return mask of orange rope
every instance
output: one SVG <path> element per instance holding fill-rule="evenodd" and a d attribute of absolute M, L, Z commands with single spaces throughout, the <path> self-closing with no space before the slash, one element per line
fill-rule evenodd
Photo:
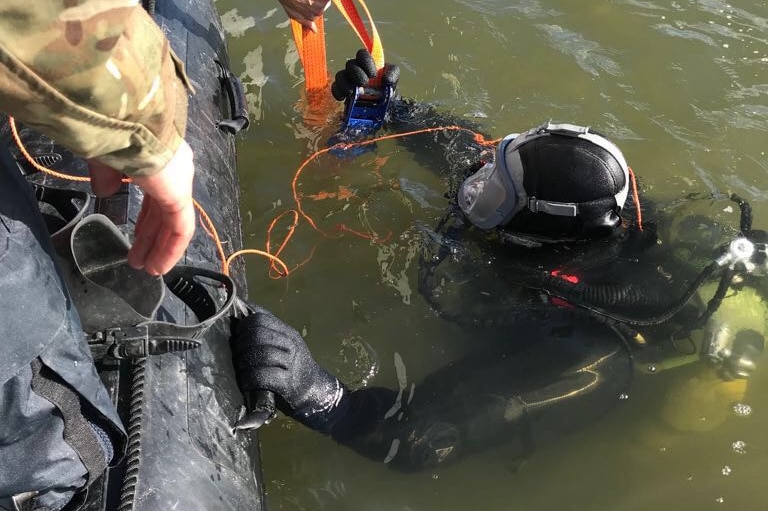
<path fill-rule="evenodd" d="M 638 229 L 643 232 L 642 217 L 642 210 L 638 190 L 636 179 L 635 175 L 631 167 L 628 167 L 629 172 L 632 185 L 632 189 L 633 201 L 636 208 L 636 217 Z"/>
<path fill-rule="evenodd" d="M 222 272 L 227 275 L 229 274 L 227 261 L 221 240 L 213 223 L 209 216 L 201 205 L 197 201 L 193 199 L 193 203 L 199 214 L 201 219 L 201 224 L 205 227 L 207 232 L 213 240 L 219 257 L 222 262 Z"/>
<path fill-rule="evenodd" d="M 294 201 L 299 213 L 309 224 L 316 231 L 326 236 L 330 236 L 317 226 L 316 222 L 305 212 L 302 206 L 300 197 L 297 187 L 301 174 L 308 164 L 321 155 L 336 150 L 347 150 L 355 147 L 359 147 L 377 143 L 381 141 L 406 137 L 421 133 L 426 133 L 442 131 L 465 131 L 474 134 L 474 140 L 483 146 L 488 146 L 495 145 L 500 139 L 488 140 L 481 134 L 460 126 L 446 126 L 444 127 L 437 127 L 427 128 L 406 132 L 381 136 L 357 142 L 349 143 L 338 143 L 330 147 L 319 150 L 306 159 L 300 166 L 296 172 L 292 181 L 292 189 Z M 336 230 L 344 230 L 358 234 L 354 231 L 348 228 L 338 226 Z M 373 241 L 376 242 L 379 238 L 374 236 Z"/>
<path fill-rule="evenodd" d="M 65 180 L 80 182 L 90 182 L 90 177 L 79 176 L 75 176 L 58 172 L 52 169 L 50 169 L 38 163 L 29 153 L 26 149 L 20 137 L 14 117 L 8 116 L 9 123 L 13 140 L 24 157 L 35 169 L 46 174 Z M 124 182 L 129 182 L 128 178 L 121 180 Z"/>
<path fill-rule="evenodd" d="M 268 252 L 256 249 L 243 249 L 233 253 L 225 260 L 224 269 L 224 273 L 228 274 L 229 267 L 234 259 L 242 255 L 250 254 L 261 255 L 271 260 L 273 265 L 276 263 L 280 265 L 283 269 L 281 276 L 286 276 L 290 273 L 287 267 L 283 261 L 274 255 Z"/>
<path fill-rule="evenodd" d="M 283 241 L 275 254 L 278 255 L 283 251 L 294 232 L 299 220 L 298 214 L 292 210 L 284 212 L 273 219 L 267 231 L 267 236 L 266 245 L 267 251 L 270 251 L 271 241 L 271 233 L 278 221 L 286 214 L 293 214 L 293 221 L 289 229 L 288 234 Z M 278 275 L 287 276 L 289 272 L 287 268 L 282 264 L 284 272 L 277 271 L 273 263 L 270 268 L 270 271 L 274 271 L 278 273 Z"/>

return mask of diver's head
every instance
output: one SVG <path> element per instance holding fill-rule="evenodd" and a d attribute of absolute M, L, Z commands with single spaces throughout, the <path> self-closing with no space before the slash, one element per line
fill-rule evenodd
<path fill-rule="evenodd" d="M 507 136 L 499 144 L 494 162 L 487 164 L 464 181 L 459 189 L 458 200 L 459 206 L 472 224 L 483 229 L 502 227 L 506 230 L 552 241 L 601 237 L 610 232 L 621 223 L 620 212 L 627 198 L 629 185 L 629 169 L 621 152 L 615 144 L 589 128 L 566 124 L 548 123 L 523 133 Z"/>

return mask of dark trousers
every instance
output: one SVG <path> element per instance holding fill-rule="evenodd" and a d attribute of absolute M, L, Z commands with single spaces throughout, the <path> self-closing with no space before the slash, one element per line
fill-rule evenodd
<path fill-rule="evenodd" d="M 31 187 L 22 175 L 6 147 L 0 149 L 0 345 L 2 349 L 0 356 L 0 510 L 15 508 L 58 511 L 103 471 L 105 466 L 121 454 L 114 452 L 113 445 L 120 446 L 124 432 L 116 411 L 97 373 L 75 310 L 58 267 L 51 242 Z"/>

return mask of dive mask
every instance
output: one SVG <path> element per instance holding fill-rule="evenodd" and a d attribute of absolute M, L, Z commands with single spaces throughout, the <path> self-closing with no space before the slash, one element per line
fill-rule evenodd
<path fill-rule="evenodd" d="M 505 225 L 518 213 L 526 208 L 534 213 L 542 213 L 565 217 L 576 217 L 583 213 L 581 209 L 584 199 L 571 201 L 553 200 L 544 196 L 538 197 L 525 191 L 526 173 L 538 173 L 539 168 L 525 168 L 520 149 L 545 137 L 564 136 L 561 145 L 571 144 L 578 138 L 606 151 L 620 166 L 619 176 L 607 176 L 609 165 L 605 164 L 588 166 L 589 175 L 584 175 L 578 184 L 588 188 L 597 182 L 610 183 L 611 191 L 604 195 L 613 197 L 609 208 L 620 211 L 627 198 L 629 186 L 629 169 L 624 157 L 616 145 L 601 135 L 593 132 L 588 128 L 569 124 L 558 124 L 548 123 L 520 134 L 507 135 L 498 145 L 495 161 L 487 164 L 465 180 L 460 187 L 458 195 L 459 206 L 472 224 L 483 229 L 489 229 Z M 575 162 L 554 160 L 548 165 L 554 165 L 566 172 L 575 170 Z M 598 160 L 594 154 L 589 154 L 594 161 Z"/>

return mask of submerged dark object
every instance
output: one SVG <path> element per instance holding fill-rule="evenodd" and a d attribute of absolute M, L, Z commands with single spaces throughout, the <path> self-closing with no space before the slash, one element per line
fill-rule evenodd
<path fill-rule="evenodd" d="M 81 307 L 73 292 L 101 377 L 129 433 L 126 457 L 91 486 L 85 503 L 79 509 L 86 511 L 259 510 L 264 508 L 259 448 L 256 435 L 233 435 L 232 425 L 242 413 L 244 403 L 232 370 L 227 311 L 236 291 L 244 297 L 246 289 L 243 264 L 236 262 L 230 269 L 231 280 L 220 275 L 221 263 L 215 245 L 204 229 L 199 227 L 181 263 L 164 278 L 132 278 L 114 255 L 121 251 L 119 233 L 131 233 L 141 205 L 141 192 L 132 185 L 125 185 L 121 191 L 108 199 L 94 199 L 87 183 L 61 180 L 35 170 L 18 151 L 13 151 L 21 168 L 36 189 L 57 248 L 66 249 L 76 225 L 94 214 L 102 215 L 120 231 L 110 232 L 100 220 L 86 228 L 75 250 L 83 267 L 78 270 L 94 287 L 83 286 L 85 294 L 101 287 L 115 288 L 130 308 L 119 308 L 123 316 L 98 311 L 101 301 Z M 224 32 L 212 0 L 169 0 L 145 5 L 165 33 L 197 91 L 190 99 L 186 138 L 195 153 L 196 171 L 194 196 L 234 251 L 242 246 L 234 134 L 248 125 L 240 83 L 230 71 Z M 86 164 L 43 136 L 21 126 L 20 135 L 25 147 L 36 162 L 70 175 L 86 175 Z M 94 235 L 101 247 L 99 254 L 87 246 Z M 5 118 L 0 129 L 7 140 L 8 128 Z M 112 320 L 111 328 L 99 329 Z M 140 317 L 151 318 L 142 325 Z"/>

